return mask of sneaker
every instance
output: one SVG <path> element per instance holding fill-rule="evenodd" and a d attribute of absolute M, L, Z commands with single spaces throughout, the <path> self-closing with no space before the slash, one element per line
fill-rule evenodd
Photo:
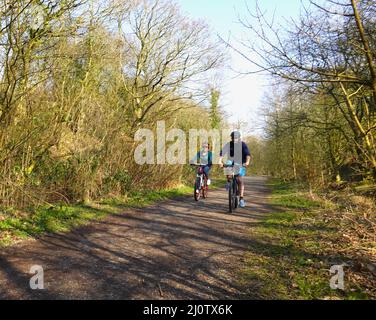
<path fill-rule="evenodd" d="M 244 199 L 241 199 L 239 204 L 241 208 L 244 208 L 246 205 Z"/>
<path fill-rule="evenodd" d="M 208 187 L 211 183 L 211 180 L 209 178 L 207 181 L 207 182 Z"/>

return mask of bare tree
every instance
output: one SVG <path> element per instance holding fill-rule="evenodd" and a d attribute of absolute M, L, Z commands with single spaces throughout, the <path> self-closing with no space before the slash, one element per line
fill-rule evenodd
<path fill-rule="evenodd" d="M 125 72 L 123 88 L 131 98 L 131 111 L 132 127 L 147 120 L 147 118 L 155 120 L 159 112 L 178 100 L 191 99 L 203 94 L 204 82 L 207 78 L 208 73 L 221 65 L 223 55 L 220 49 L 221 45 L 216 41 L 210 40 L 211 37 L 207 26 L 201 22 L 190 21 L 179 13 L 178 7 L 169 1 L 143 1 L 119 22 L 119 31 L 122 36 L 125 47 L 124 55 L 127 59 L 121 67 Z M 177 108 L 172 108 L 169 112 L 175 112 Z"/>
<path fill-rule="evenodd" d="M 71 0 L 60 3 L 56 1 L 38 1 L 2 1 L 1 5 L 0 56 L 0 68 L 1 72 L 0 95 L 0 147 L 4 147 L 6 129 L 13 121 L 19 107 L 23 106 L 22 98 L 41 83 L 47 80 L 48 76 L 49 66 L 46 62 L 46 53 L 55 43 L 54 39 L 63 33 L 64 27 L 60 19 L 67 12 L 76 8 L 83 3 L 83 1 Z"/>
<path fill-rule="evenodd" d="M 253 72 L 266 72 L 277 78 L 285 79 L 295 84 L 295 87 L 312 94 L 324 94 L 330 97 L 343 116 L 352 132 L 352 142 L 355 146 L 358 159 L 366 170 L 371 169 L 376 177 L 376 151 L 375 138 L 376 120 L 374 111 L 376 107 L 375 66 L 376 61 L 375 50 L 376 39 L 372 30 L 376 26 L 374 2 L 370 1 L 359 2 L 354 0 L 345 0 L 341 1 L 326 1 L 326 6 L 311 1 L 311 8 L 304 8 L 299 21 L 285 21 L 290 26 L 286 28 L 276 25 L 257 5 L 255 14 L 249 13 L 252 20 L 242 20 L 243 25 L 256 38 L 249 42 L 242 42 L 240 48 L 234 48 L 259 69 Z"/>

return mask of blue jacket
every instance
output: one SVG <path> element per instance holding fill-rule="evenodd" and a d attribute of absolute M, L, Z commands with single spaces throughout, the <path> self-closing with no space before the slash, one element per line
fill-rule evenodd
<path fill-rule="evenodd" d="M 202 157 L 201 152 L 200 150 L 196 155 L 191 161 L 191 163 L 201 163 L 210 167 L 212 166 L 212 162 L 213 156 L 211 151 L 208 151 L 208 153 L 206 157 Z"/>

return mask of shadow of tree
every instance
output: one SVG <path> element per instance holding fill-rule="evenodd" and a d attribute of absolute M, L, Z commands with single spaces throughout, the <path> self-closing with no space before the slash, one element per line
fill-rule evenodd
<path fill-rule="evenodd" d="M 0 293 L 2 299 L 24 298 L 29 299 L 244 299 L 244 289 L 237 279 L 239 269 L 244 265 L 244 255 L 249 251 L 258 254 L 276 254 L 290 256 L 295 254 L 298 249 L 259 242 L 253 239 L 248 227 L 257 225 L 261 217 L 274 210 L 262 201 L 263 196 L 267 194 L 264 178 L 251 178 L 248 182 L 248 189 L 258 196 L 259 201 L 253 202 L 250 207 L 231 214 L 226 213 L 226 194 L 221 190 L 212 192 L 211 197 L 207 202 L 196 203 L 190 198 L 184 197 L 177 200 L 163 201 L 151 207 L 136 209 L 129 209 L 123 214 L 115 214 L 86 226 L 81 227 L 65 234 L 50 234 L 42 237 L 37 241 L 6 249 L 0 254 L 0 287 L 4 289 Z M 45 268 L 45 291 L 31 291 L 28 287 L 30 276 L 26 273 L 32 264 L 39 264 Z M 254 299 L 263 298 L 256 288 L 251 294 Z M 310 255 L 304 252 L 298 253 Z"/>

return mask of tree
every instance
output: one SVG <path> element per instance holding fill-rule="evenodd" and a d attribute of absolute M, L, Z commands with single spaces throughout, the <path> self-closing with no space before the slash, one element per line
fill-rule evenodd
<path fill-rule="evenodd" d="M 41 1 L 2 1 L 0 44 L 0 207 L 22 208 L 60 201 L 88 201 L 101 197 L 123 196 L 135 189 L 172 187 L 192 173 L 181 166 L 162 166 L 154 165 L 139 167 L 135 162 L 133 152 L 136 146 L 134 135 L 139 126 L 153 129 L 158 120 L 165 120 L 167 129 L 173 126 L 187 131 L 199 125 L 208 129 L 208 111 L 201 104 L 201 98 L 207 95 L 206 84 L 211 72 L 220 66 L 222 54 L 215 41 L 210 39 L 208 27 L 203 23 L 193 21 L 181 15 L 177 7 L 166 1 L 96 1 Z"/>
<path fill-rule="evenodd" d="M 177 108 L 172 107 L 176 101 L 190 99 L 203 95 L 200 84 L 206 79 L 210 71 L 220 66 L 222 57 L 219 42 L 211 41 L 207 26 L 201 22 L 191 21 L 181 15 L 178 10 L 177 6 L 167 1 L 142 1 L 137 7 L 128 14 L 123 15 L 124 19 L 119 21 L 119 32 L 123 38 L 125 52 L 121 54 L 128 58 L 121 67 L 125 71 L 123 89 L 131 99 L 129 118 L 131 122 L 131 127 L 135 128 L 141 124 L 157 120 L 161 114 L 165 117 L 166 113 L 171 114 L 177 111 L 181 106 Z"/>
<path fill-rule="evenodd" d="M 219 107 L 219 103 L 220 91 L 214 88 L 210 88 L 210 98 L 211 96 L 210 103 L 210 115 L 211 127 L 214 129 L 219 129 L 219 128 L 221 121 L 221 117 Z"/>
<path fill-rule="evenodd" d="M 351 143 L 354 147 L 354 157 L 365 175 L 370 171 L 376 178 L 375 111 L 376 107 L 375 66 L 375 49 L 376 39 L 371 31 L 376 25 L 375 14 L 375 4 L 371 1 L 359 2 L 354 0 L 328 1 L 330 8 L 322 6 L 312 1 L 312 8 L 306 8 L 299 21 L 294 21 L 284 33 L 268 19 L 258 6 L 254 15 L 255 23 L 248 21 L 242 21 L 244 27 L 254 34 L 261 42 L 261 46 L 255 46 L 254 41 L 247 43 L 242 43 L 244 49 L 235 49 L 259 69 L 255 72 L 266 72 L 277 78 L 286 80 L 294 83 L 295 89 L 313 95 L 325 95 L 327 104 L 338 109 L 350 131 Z"/>

